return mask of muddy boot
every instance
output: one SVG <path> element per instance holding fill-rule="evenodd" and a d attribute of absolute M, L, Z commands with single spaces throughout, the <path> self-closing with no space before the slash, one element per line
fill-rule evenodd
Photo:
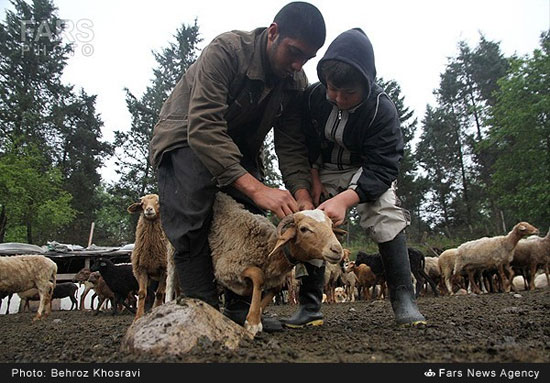
<path fill-rule="evenodd" d="M 385 272 L 386 279 L 389 291 L 391 304 L 393 309 L 396 322 L 401 325 L 413 325 L 411 326 L 424 325 L 427 323 L 423 315 L 419 311 L 415 299 L 412 282 L 410 264 L 406 242 L 406 236 L 402 231 L 391 241 L 378 244 Z"/>
<path fill-rule="evenodd" d="M 308 263 L 303 263 L 308 273 L 301 278 L 301 284 L 299 288 L 299 306 L 297 311 L 290 318 L 282 320 L 284 326 L 291 328 L 301 328 L 307 326 L 322 326 L 324 322 L 321 310 L 323 293 L 324 282 L 325 266 L 317 267 Z"/>
<path fill-rule="evenodd" d="M 240 296 L 225 287 L 224 292 L 225 302 L 223 312 L 224 315 L 241 326 L 243 327 L 249 310 L 251 297 Z M 269 333 L 281 331 L 283 330 L 281 322 L 274 318 L 270 318 L 262 314 L 261 320 L 262 326 L 262 331 Z"/>

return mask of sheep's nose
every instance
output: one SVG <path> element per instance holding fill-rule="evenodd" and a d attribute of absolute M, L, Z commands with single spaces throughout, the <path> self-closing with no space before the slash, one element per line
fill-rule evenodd
<path fill-rule="evenodd" d="M 331 244 L 330 250 L 334 253 L 338 255 L 341 255 L 343 250 L 341 245 L 339 244 L 333 244 L 332 246 Z"/>

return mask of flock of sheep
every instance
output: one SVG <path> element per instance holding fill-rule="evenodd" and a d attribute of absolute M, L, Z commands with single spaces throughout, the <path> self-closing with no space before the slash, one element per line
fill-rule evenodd
<path fill-rule="evenodd" d="M 262 331 L 261 313 L 269 303 L 284 301 L 295 304 L 299 283 L 293 275 L 295 263 L 318 258 L 326 261 L 325 282 L 325 302 L 330 303 L 362 299 L 385 298 L 385 280 L 384 271 L 379 255 L 359 252 L 351 262 L 350 252 L 342 247 L 326 214 L 318 210 L 299 212 L 284 218 L 276 228 L 266 217 L 251 213 L 230 197 L 219 192 L 214 206 L 214 217 L 209 240 L 212 251 L 214 272 L 219 285 L 242 295 L 253 296 L 245 327 L 254 334 Z M 412 276 L 416 281 L 416 296 L 423 291 L 425 283 L 429 283 L 434 294 L 454 294 L 460 291 L 476 293 L 516 290 L 513 280 L 515 275 L 522 275 L 527 289 L 534 289 L 537 270 L 545 270 L 547 283 L 550 258 L 550 232 L 544 237 L 537 236 L 539 230 L 526 222 L 520 222 L 507 235 L 478 239 L 444 251 L 437 257 L 426 257 L 416 249 L 409 248 Z M 88 269 L 82 269 L 72 280 L 85 286 L 80 302 L 80 309 L 84 309 L 84 300 L 89 291 L 94 291 L 94 298 L 98 296 L 97 314 L 104 302 L 111 302 L 113 315 L 120 308 L 131 310 L 137 321 L 149 309 L 175 298 L 180 292 L 173 264 L 173 250 L 162 229 L 158 196 L 151 193 L 127 208 L 130 213 L 140 213 L 130 264 L 113 264 L 109 259 L 100 258 Z M 53 261 L 41 255 L 20 255 L 0 258 L 0 299 L 17 292 L 23 302 L 34 299 L 41 300 L 34 321 L 46 317 L 51 311 L 51 299 L 71 297 L 72 306 L 78 306 L 75 295 L 78 287 L 73 283 L 56 283 L 57 267 Z"/>

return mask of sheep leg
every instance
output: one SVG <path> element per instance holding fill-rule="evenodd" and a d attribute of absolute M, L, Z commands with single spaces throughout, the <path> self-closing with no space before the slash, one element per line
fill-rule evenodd
<path fill-rule="evenodd" d="M 85 298 L 89 292 L 91 288 L 91 287 L 86 286 L 81 297 L 80 302 L 80 310 L 84 310 L 85 308 L 84 301 L 85 303 Z M 93 307 L 92 308 L 93 310 Z"/>
<path fill-rule="evenodd" d="M 481 292 L 480 288 L 478 286 L 475 281 L 474 276 L 474 272 L 471 270 L 467 270 L 468 279 L 470 284 L 471 291 L 476 294 L 480 294 Z"/>
<path fill-rule="evenodd" d="M 98 297 L 98 305 L 96 310 L 95 310 L 93 315 L 95 315 L 99 314 L 100 309 L 102 305 L 106 298 L 95 295 L 92 298 L 92 311 L 93 309 L 93 301 L 94 297 Z"/>
<path fill-rule="evenodd" d="M 262 287 L 264 282 L 264 276 L 262 270 L 255 266 L 252 266 L 245 269 L 242 274 L 242 277 L 250 279 L 253 285 L 253 291 L 251 303 L 245 322 L 244 327 L 254 335 L 257 333 L 262 331 L 261 314 L 262 309 L 261 304 Z"/>
<path fill-rule="evenodd" d="M 267 306 L 271 303 L 274 296 L 275 296 L 276 292 L 275 290 L 268 290 L 262 299 L 261 304 L 261 312 L 263 312 Z"/>
<path fill-rule="evenodd" d="M 138 298 L 137 309 L 134 320 L 136 320 L 143 316 L 145 312 L 145 300 L 147 297 L 148 277 L 146 273 L 139 273 L 137 276 L 137 280 L 139 285 Z"/>
<path fill-rule="evenodd" d="M 504 272 L 504 267 L 503 265 L 499 265 L 498 268 L 498 275 L 501 281 L 501 285 L 502 291 L 507 292 L 511 291 L 510 290 L 510 284 L 507 283 L 507 279 Z"/>
<path fill-rule="evenodd" d="M 155 300 L 153 306 L 153 308 L 157 307 L 162 304 L 164 303 L 164 299 L 165 295 L 167 282 L 166 273 L 164 273 L 160 276 L 159 281 L 159 282 L 155 295 Z"/>
<path fill-rule="evenodd" d="M 535 290 L 534 280 L 535 278 L 537 267 L 536 263 L 530 265 L 528 278 L 524 277 L 524 281 L 527 280 L 528 280 L 528 288 L 530 291 Z"/>

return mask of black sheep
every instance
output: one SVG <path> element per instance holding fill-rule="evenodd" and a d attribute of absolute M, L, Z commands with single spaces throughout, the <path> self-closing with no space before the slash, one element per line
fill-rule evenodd
<path fill-rule="evenodd" d="M 106 258 L 99 258 L 90 268 L 91 271 L 99 271 L 105 282 L 115 295 L 115 303 L 113 307 L 113 315 L 117 314 L 117 308 L 118 304 L 122 304 L 131 312 L 135 314 L 135 310 L 128 305 L 126 301 L 130 293 L 135 294 L 139 289 L 138 283 L 134 276 L 131 264 L 115 265 L 113 262 Z"/>

